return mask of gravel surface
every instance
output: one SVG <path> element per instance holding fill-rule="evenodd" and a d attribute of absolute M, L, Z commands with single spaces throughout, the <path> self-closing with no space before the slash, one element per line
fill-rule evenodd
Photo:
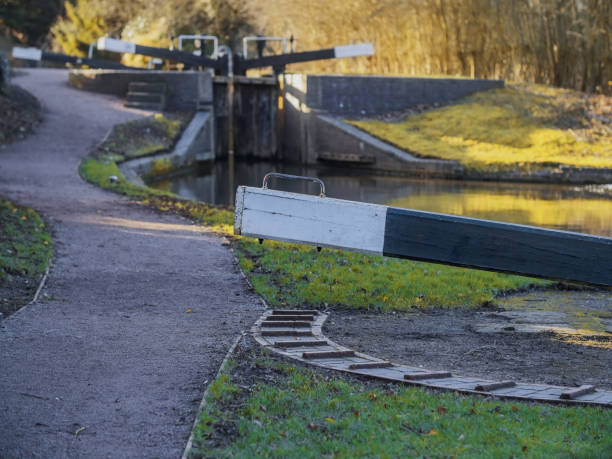
<path fill-rule="evenodd" d="M 205 384 L 212 378 L 236 334 L 250 326 L 262 310 L 259 298 L 249 292 L 227 247 L 222 246 L 220 238 L 180 217 L 158 214 L 127 199 L 95 188 L 79 179 L 77 169 L 81 158 L 100 141 L 112 125 L 142 116 L 148 112 L 125 109 L 117 98 L 78 91 L 68 87 L 66 70 L 31 70 L 14 81 L 41 99 L 43 121 L 34 134 L 23 141 L 9 145 L 0 155 L 0 195 L 36 209 L 47 219 L 53 232 L 55 259 L 40 301 L 23 309 L 0 324 L 0 458 L 61 457 L 181 457 Z"/>

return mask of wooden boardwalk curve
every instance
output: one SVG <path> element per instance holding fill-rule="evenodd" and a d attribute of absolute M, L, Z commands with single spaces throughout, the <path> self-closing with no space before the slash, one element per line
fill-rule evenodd
<path fill-rule="evenodd" d="M 312 365 L 344 372 L 398 383 L 469 394 L 476 394 L 516 400 L 612 407 L 612 391 L 599 390 L 593 386 L 567 387 L 526 383 L 515 381 L 494 381 L 481 378 L 467 377 L 444 371 L 436 371 L 389 362 L 372 356 L 354 351 L 330 340 L 322 334 L 322 326 L 329 315 L 312 311 L 290 311 L 291 320 L 284 320 L 286 327 L 269 326 L 278 323 L 276 317 L 289 317 L 287 311 L 266 310 L 251 330 L 258 343 L 274 352 Z"/>

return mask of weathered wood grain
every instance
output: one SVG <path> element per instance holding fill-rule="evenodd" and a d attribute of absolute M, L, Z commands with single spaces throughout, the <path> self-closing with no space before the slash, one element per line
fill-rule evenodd
<path fill-rule="evenodd" d="M 383 255 L 467 267 L 553 279 L 575 281 L 597 285 L 612 286 L 612 239 L 608 238 L 556 230 L 403 209 L 389 208 L 387 212 Z"/>

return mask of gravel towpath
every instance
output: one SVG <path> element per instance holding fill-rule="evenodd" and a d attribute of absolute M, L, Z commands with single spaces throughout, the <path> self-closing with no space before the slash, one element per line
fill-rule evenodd
<path fill-rule="evenodd" d="M 236 335 L 250 326 L 262 310 L 259 299 L 248 291 L 228 248 L 221 245 L 221 238 L 179 217 L 158 214 L 121 197 L 98 189 L 80 180 L 77 170 L 81 158 L 103 137 L 112 125 L 142 116 L 147 113 L 123 108 L 119 99 L 79 91 L 68 87 L 66 70 L 31 70 L 13 81 L 30 91 L 42 101 L 44 120 L 33 135 L 0 151 L 0 195 L 41 212 L 53 231 L 55 258 L 41 299 L 0 323 L 0 458 L 128 457 L 178 458 L 185 446 L 206 380 L 210 381 Z"/>

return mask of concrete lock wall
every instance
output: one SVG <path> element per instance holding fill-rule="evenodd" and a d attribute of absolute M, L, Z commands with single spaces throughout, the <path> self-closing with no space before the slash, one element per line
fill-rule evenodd
<path fill-rule="evenodd" d="M 129 84 L 133 82 L 160 83 L 165 83 L 167 87 L 166 102 L 166 108 L 170 110 L 196 110 L 198 104 L 212 104 L 213 100 L 212 83 L 212 74 L 208 72 L 196 71 L 149 71 L 87 69 L 89 70 L 71 70 L 69 74 L 69 84 L 79 89 L 125 97 L 128 91 Z"/>
<path fill-rule="evenodd" d="M 283 158 L 307 164 L 320 164 L 325 163 L 386 172 L 396 174 L 451 178 L 464 176 L 465 168 L 456 162 L 421 159 L 379 140 L 347 123 L 342 119 L 372 116 L 403 110 L 421 104 L 447 104 L 478 91 L 504 87 L 504 82 L 499 80 L 438 79 L 356 76 L 304 75 L 294 74 L 281 77 L 284 106 L 281 118 L 282 124 Z"/>
<path fill-rule="evenodd" d="M 462 79 L 448 78 L 418 78 L 367 76 L 352 76 L 310 75 L 306 78 L 306 105 L 312 109 L 325 111 L 330 114 L 349 117 L 356 116 L 369 116 L 404 110 L 408 107 L 424 104 L 447 104 L 478 91 L 504 87 L 503 80 Z"/>

